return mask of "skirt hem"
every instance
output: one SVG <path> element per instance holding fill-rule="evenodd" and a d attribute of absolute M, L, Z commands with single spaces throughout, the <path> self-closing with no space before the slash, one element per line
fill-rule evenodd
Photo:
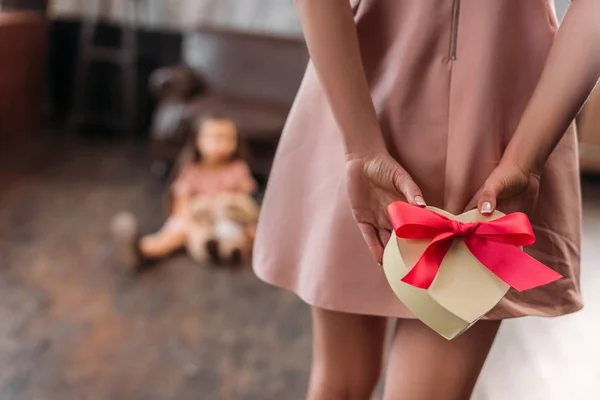
<path fill-rule="evenodd" d="M 407 309 L 407 313 L 381 313 L 367 307 L 361 310 L 345 307 L 339 304 L 332 304 L 319 301 L 294 287 L 295 285 L 283 283 L 277 280 L 260 273 L 257 269 L 253 270 L 259 279 L 268 284 L 293 293 L 309 306 L 320 308 L 325 310 L 351 314 L 378 316 L 387 318 L 408 319 L 417 319 Z M 495 310 L 489 311 L 494 315 L 490 316 L 485 316 L 480 319 L 485 320 L 500 320 L 527 317 L 546 317 L 551 318 L 571 314 L 581 310 L 584 305 L 580 302 L 575 302 L 563 306 L 546 309 L 535 310 L 530 309 L 526 312 L 518 312 L 512 313 Z"/>

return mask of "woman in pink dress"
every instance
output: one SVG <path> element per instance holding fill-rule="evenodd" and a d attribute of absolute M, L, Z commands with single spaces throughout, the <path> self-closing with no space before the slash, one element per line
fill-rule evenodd
<path fill-rule="evenodd" d="M 362 0 L 351 6 L 347 0 L 296 0 L 311 60 L 281 139 L 259 221 L 254 258 L 255 272 L 265 281 L 294 292 L 312 307 L 314 342 L 313 362 L 308 398 L 312 400 L 369 399 L 381 373 L 387 318 L 397 319 L 388 359 L 384 399 L 468 400 L 502 319 L 532 315 L 559 316 L 582 308 L 579 286 L 580 224 L 581 213 L 576 131 L 571 123 L 600 76 L 600 0 L 574 0 L 559 30 L 551 0 L 492 1 L 466 0 Z M 421 206 L 428 204 L 456 214 L 477 207 L 481 213 L 523 211 L 529 214 L 538 242 L 526 251 L 564 276 L 557 282 L 522 293 L 511 291 L 484 319 L 458 338 L 447 342 L 419 321 L 396 299 L 378 265 L 391 230 L 385 207 L 397 199 Z"/>

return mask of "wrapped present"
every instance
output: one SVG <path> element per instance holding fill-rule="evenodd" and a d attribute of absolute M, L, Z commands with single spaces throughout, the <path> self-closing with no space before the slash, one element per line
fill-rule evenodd
<path fill-rule="evenodd" d="M 484 216 L 475 209 L 457 216 L 433 207 L 421 208 L 402 202 L 394 202 L 389 206 L 388 211 L 393 227 L 393 234 L 384 251 L 383 268 L 387 279 L 394 293 L 411 311 L 420 320 L 447 339 L 455 338 L 475 323 L 498 303 L 511 287 L 521 291 L 544 285 L 559 279 L 561 275 L 526 254 L 521 247 L 535 243 L 535 237 L 527 216 L 521 212 L 505 215 L 496 210 L 491 216 Z"/>

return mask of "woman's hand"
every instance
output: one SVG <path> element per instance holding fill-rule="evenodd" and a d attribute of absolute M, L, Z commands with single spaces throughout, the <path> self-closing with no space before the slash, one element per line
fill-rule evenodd
<path fill-rule="evenodd" d="M 481 213 L 485 215 L 490 215 L 496 209 L 504 213 L 520 211 L 528 214 L 532 212 L 537 200 L 539 189 L 539 176 L 528 172 L 519 167 L 514 164 L 506 162 L 502 162 L 493 171 L 465 209 L 470 210 L 477 207 Z"/>
<path fill-rule="evenodd" d="M 348 193 L 353 215 L 370 250 L 377 262 L 381 265 L 384 247 L 391 235 L 391 226 L 387 212 L 387 208 L 390 203 L 400 200 L 406 201 L 414 205 L 425 206 L 425 202 L 419 188 L 406 171 L 386 152 L 382 152 L 368 155 L 348 157 L 346 164 Z"/>

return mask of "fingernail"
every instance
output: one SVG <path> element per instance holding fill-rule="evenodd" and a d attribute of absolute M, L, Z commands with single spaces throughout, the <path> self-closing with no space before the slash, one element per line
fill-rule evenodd
<path fill-rule="evenodd" d="M 426 204 L 424 200 L 421 196 L 415 196 L 414 200 L 418 206 L 422 206 L 422 207 L 426 206 Z"/>
<path fill-rule="evenodd" d="M 481 213 L 488 214 L 492 212 L 492 206 L 491 202 L 484 202 L 481 206 L 481 210 L 480 208 Z"/>
<path fill-rule="evenodd" d="M 377 264 L 379 265 L 377 266 L 382 267 L 382 264 L 380 263 Z"/>

